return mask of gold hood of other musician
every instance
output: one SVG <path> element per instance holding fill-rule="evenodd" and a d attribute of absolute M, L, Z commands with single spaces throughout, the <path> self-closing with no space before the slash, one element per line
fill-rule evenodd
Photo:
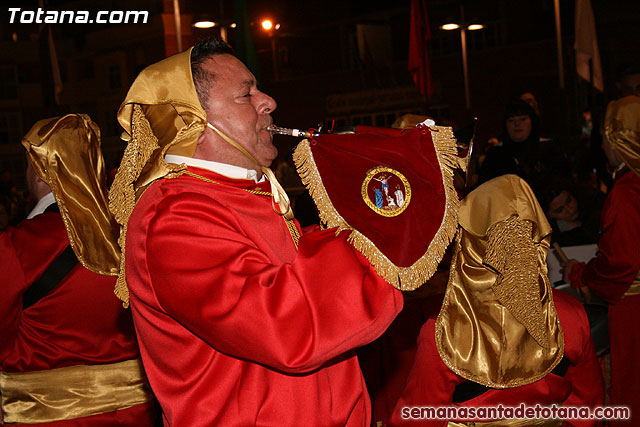
<path fill-rule="evenodd" d="M 100 146 L 100 129 L 86 114 L 69 114 L 62 117 L 51 118 L 38 121 L 29 131 L 22 141 L 34 171 L 51 189 L 65 224 L 70 243 L 78 259 L 84 267 L 99 274 L 110 275 L 118 274 L 119 259 L 120 251 L 117 243 L 118 227 L 108 209 L 106 183 L 106 169 Z"/>
<path fill-rule="evenodd" d="M 631 95 L 618 100 L 611 102 L 607 109 L 605 119 L 604 131 L 613 149 L 624 163 L 628 166 L 631 171 L 640 177 L 640 97 Z"/>
<path fill-rule="evenodd" d="M 450 369 L 466 379 L 494 388 L 518 387 L 535 381 L 547 375 L 563 357 L 564 341 L 547 274 L 546 257 L 549 246 L 551 228 L 530 187 L 520 178 L 514 175 L 506 175 L 494 179 L 480 186 L 463 200 L 459 212 L 459 231 L 456 239 L 449 281 L 443 304 L 436 323 L 436 341 L 440 357 Z"/>

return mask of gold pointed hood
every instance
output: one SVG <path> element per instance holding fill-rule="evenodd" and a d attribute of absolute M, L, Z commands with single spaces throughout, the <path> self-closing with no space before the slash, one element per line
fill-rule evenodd
<path fill-rule="evenodd" d="M 640 176 L 640 97 L 631 95 L 618 100 L 613 101 L 609 104 L 606 112 L 604 130 L 607 137 L 612 147 L 621 159 L 636 175 Z"/>
<path fill-rule="evenodd" d="M 88 269 L 97 273 L 107 275 L 116 275 L 118 271 L 120 250 L 117 243 L 118 227 L 108 209 L 106 183 L 106 169 L 100 146 L 100 129 L 86 114 L 69 114 L 62 117 L 40 120 L 31 128 L 22 141 L 34 170 L 40 178 L 50 186 L 55 198 L 65 225 L 71 246 L 81 264 Z"/>
<path fill-rule="evenodd" d="M 164 159 L 165 153 L 193 157 L 199 137 L 206 127 L 207 122 L 206 113 L 199 101 L 192 77 L 190 60 L 191 48 L 145 68 L 136 78 L 118 112 L 118 121 L 124 129 L 123 137 L 128 143 L 109 195 L 109 206 L 121 228 L 120 238 L 119 242 L 122 250 L 120 270 L 115 292 L 127 307 L 129 297 L 125 279 L 124 253 L 127 222 L 140 195 L 153 181 L 185 169 L 184 165 L 169 164 Z"/>
<path fill-rule="evenodd" d="M 443 304 L 436 322 L 436 344 L 443 362 L 452 370 L 466 379 L 494 388 L 512 388 L 531 383 L 547 375 L 563 357 L 564 341 L 547 274 L 546 257 L 549 245 L 551 229 L 530 187 L 520 178 L 514 175 L 506 175 L 494 179 L 480 186 L 464 199 L 459 210 L 459 229 L 455 244 L 449 281 Z"/>

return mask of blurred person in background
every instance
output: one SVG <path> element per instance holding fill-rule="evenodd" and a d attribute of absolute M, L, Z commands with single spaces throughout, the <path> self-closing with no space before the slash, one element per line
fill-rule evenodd
<path fill-rule="evenodd" d="M 551 241 L 556 242 L 561 246 L 572 246 L 597 243 L 599 237 L 600 213 L 604 200 L 604 194 L 586 187 L 581 188 L 566 180 L 554 179 L 553 177 L 542 183 L 536 192 L 539 201 L 553 229 Z"/>
<path fill-rule="evenodd" d="M 610 304 L 608 312 L 611 366 L 610 404 L 630 406 L 632 418 L 630 422 L 619 424 L 637 425 L 640 418 L 640 365 L 638 357 L 640 353 L 640 333 L 637 327 L 640 323 L 640 252 L 637 247 L 640 240 L 640 96 L 629 95 L 609 104 L 605 118 L 603 147 L 610 165 L 614 170 L 614 184 L 606 199 L 601 216 L 601 236 L 599 240 L 597 256 L 585 264 L 571 259 L 564 265 L 564 281 L 586 294 L 591 292 Z M 610 425 L 619 425 L 613 420 Z"/>
<path fill-rule="evenodd" d="M 487 153 L 484 161 L 478 172 L 480 184 L 495 177 L 507 174 L 514 174 L 519 176 L 533 187 L 545 177 L 550 175 L 557 176 L 568 176 L 569 172 L 568 163 L 564 155 L 552 141 L 541 142 L 539 135 L 539 118 L 532 107 L 526 102 L 519 99 L 508 104 L 505 109 L 504 118 L 504 129 L 501 144 L 490 149 Z"/>

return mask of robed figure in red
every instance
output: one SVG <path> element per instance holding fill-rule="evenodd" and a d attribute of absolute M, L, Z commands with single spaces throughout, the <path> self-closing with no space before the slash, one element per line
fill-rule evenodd
<path fill-rule="evenodd" d="M 130 140 L 110 194 L 110 205 L 122 227 L 123 264 L 115 293 L 131 306 L 147 377 L 163 409 L 165 425 L 212 426 L 280 425 L 297 426 L 369 426 L 371 414 L 369 396 L 353 349 L 379 337 L 402 308 L 402 294 L 379 276 L 366 259 L 347 242 L 346 233 L 337 234 L 335 229 L 302 231 L 293 217 L 287 198 L 268 167 L 277 154 L 268 129 L 276 101 L 257 89 L 255 78 L 220 39 L 212 38 L 199 41 L 193 48 L 148 67 L 137 77 L 117 115 Z"/>
<path fill-rule="evenodd" d="M 439 314 L 430 316 L 420 331 L 417 352 L 406 383 L 388 420 L 384 425 L 465 426 L 469 424 L 510 426 L 541 425 L 594 426 L 597 420 L 538 420 L 512 413 L 513 420 L 472 416 L 455 419 L 412 419 L 411 408 L 456 406 L 461 409 L 525 405 L 596 407 L 604 403 L 603 381 L 584 310 L 579 302 L 566 294 L 552 289 L 547 276 L 546 259 L 551 229 L 529 186 L 516 175 L 505 175 L 487 182 L 465 197 L 459 211 L 459 230 L 455 242 L 449 282 Z"/>
<path fill-rule="evenodd" d="M 2 295 L 0 299 L 0 387 L 2 416 L 0 424 L 13 425 L 82 426 L 153 426 L 155 405 L 142 369 L 131 316 L 112 293 L 118 266 L 117 227 L 107 210 L 106 175 L 100 145 L 99 128 L 86 115 L 70 114 L 63 117 L 42 120 L 35 124 L 22 141 L 28 153 L 27 179 L 29 188 L 37 203 L 27 219 L 0 233 L 0 269 L 3 275 Z"/>
<path fill-rule="evenodd" d="M 640 364 L 637 359 L 640 352 L 640 334 L 637 327 L 640 323 L 640 252 L 637 247 L 640 240 L 640 97 L 631 95 L 611 103 L 608 107 L 605 118 L 603 145 L 609 163 L 615 170 L 615 182 L 605 202 L 601 215 L 601 232 L 597 256 L 585 264 L 572 260 L 565 268 L 565 280 L 573 286 L 593 293 L 610 304 L 608 310 L 611 368 L 609 396 L 610 405 L 629 406 L 631 413 L 631 421 L 611 421 L 611 425 L 636 425 L 640 419 Z"/>

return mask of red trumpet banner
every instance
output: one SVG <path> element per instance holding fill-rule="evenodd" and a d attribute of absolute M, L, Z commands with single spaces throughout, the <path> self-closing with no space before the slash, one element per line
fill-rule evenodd
<path fill-rule="evenodd" d="M 423 284 L 434 272 L 456 230 L 457 220 L 458 197 L 453 184 L 453 170 L 457 165 L 457 150 L 451 128 L 421 125 L 404 129 L 393 129 L 359 126 L 354 134 L 333 134 L 316 136 L 311 140 L 302 141 L 295 150 L 294 159 L 299 174 L 317 206 L 322 222 L 328 227 L 336 227 L 340 230 L 351 230 L 349 241 L 368 258 L 378 273 L 398 289 L 413 290 Z"/>

